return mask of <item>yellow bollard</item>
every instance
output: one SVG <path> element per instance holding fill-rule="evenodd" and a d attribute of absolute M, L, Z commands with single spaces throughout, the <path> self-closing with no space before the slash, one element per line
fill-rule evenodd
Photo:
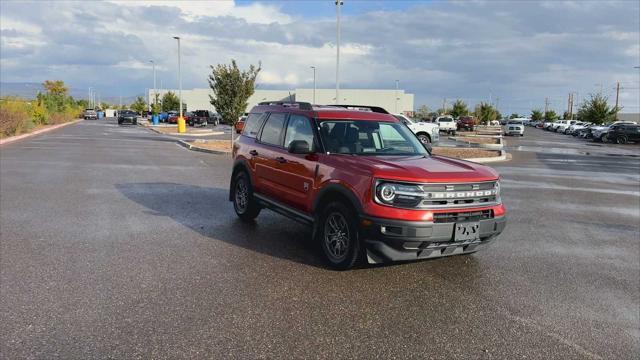
<path fill-rule="evenodd" d="M 178 119 L 177 123 L 178 127 L 178 133 L 185 133 L 186 131 L 186 124 L 185 120 L 181 115 Z"/>

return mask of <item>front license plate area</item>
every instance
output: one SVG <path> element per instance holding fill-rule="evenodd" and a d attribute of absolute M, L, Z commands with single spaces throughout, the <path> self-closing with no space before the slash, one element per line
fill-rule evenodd
<path fill-rule="evenodd" d="M 469 222 L 467 223 L 456 223 L 454 227 L 454 241 L 466 241 L 475 240 L 479 239 L 479 222 Z"/>

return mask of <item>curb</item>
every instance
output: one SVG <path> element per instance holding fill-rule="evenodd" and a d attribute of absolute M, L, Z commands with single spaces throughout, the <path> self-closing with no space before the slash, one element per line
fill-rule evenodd
<path fill-rule="evenodd" d="M 198 134 L 178 133 L 164 133 L 151 127 L 142 125 L 143 127 L 148 129 L 154 132 L 162 135 L 175 136 L 191 136 L 195 137 L 206 136 L 210 136 L 222 135 L 226 134 L 222 131 L 213 132 L 205 134 Z"/>
<path fill-rule="evenodd" d="M 502 150 L 504 147 L 504 141 L 502 137 L 490 136 L 481 136 L 475 135 L 475 137 L 488 138 L 496 138 L 500 139 L 500 143 L 498 144 L 493 144 L 475 143 L 467 141 L 456 139 L 455 137 L 449 136 L 448 139 L 449 139 L 456 142 L 461 143 L 472 145 L 473 143 L 474 147 L 483 148 L 491 150 Z"/>
<path fill-rule="evenodd" d="M 85 119 L 78 119 L 66 123 L 55 125 L 45 128 L 34 131 L 30 133 L 9 137 L 8 138 L 0 139 L 0 145 L 4 145 L 7 144 L 44 133 L 51 131 L 70 125 L 75 124 Z"/>
<path fill-rule="evenodd" d="M 214 150 L 202 148 L 194 145 L 182 140 L 178 140 L 177 143 L 178 144 L 188 149 L 188 150 L 214 154 L 221 155 L 227 155 L 231 152 L 227 152 Z"/>
<path fill-rule="evenodd" d="M 505 151 L 504 150 L 500 150 L 501 154 L 500 156 L 487 158 L 472 158 L 462 159 L 464 160 L 473 162 L 478 163 L 490 163 L 506 161 L 511 160 L 511 154 L 509 154 Z"/>

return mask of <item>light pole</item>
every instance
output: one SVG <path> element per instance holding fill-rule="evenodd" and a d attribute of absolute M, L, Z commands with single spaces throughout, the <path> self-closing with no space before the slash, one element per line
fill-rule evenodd
<path fill-rule="evenodd" d="M 339 104 L 340 100 L 339 89 L 340 91 L 340 9 L 343 4 L 342 0 L 335 1 L 336 6 L 337 22 L 337 43 L 336 41 L 337 46 L 336 67 L 336 104 Z"/>
<path fill-rule="evenodd" d="M 313 104 L 317 103 L 316 102 L 316 67 L 314 66 L 310 66 L 311 69 L 313 69 Z"/>
<path fill-rule="evenodd" d="M 153 86 L 154 91 L 153 93 L 154 99 L 154 103 L 157 107 L 157 95 L 156 78 L 156 74 L 155 61 L 153 60 L 149 60 L 150 63 L 152 63 L 153 69 Z"/>
<path fill-rule="evenodd" d="M 399 80 L 395 80 L 396 89 L 395 90 L 395 112 L 397 115 L 398 111 L 398 96 Z"/>
<path fill-rule="evenodd" d="M 87 107 L 92 108 L 93 108 L 92 103 L 92 89 L 93 88 L 89 87 L 89 102 L 88 100 L 89 106 Z"/>
<path fill-rule="evenodd" d="M 178 46 L 178 72 L 179 94 L 179 108 L 178 129 L 178 133 L 182 133 L 186 132 L 186 126 L 185 121 L 183 117 L 182 98 L 182 87 L 181 68 L 181 64 L 180 41 L 180 37 L 174 36 L 173 38 L 177 40 Z"/>

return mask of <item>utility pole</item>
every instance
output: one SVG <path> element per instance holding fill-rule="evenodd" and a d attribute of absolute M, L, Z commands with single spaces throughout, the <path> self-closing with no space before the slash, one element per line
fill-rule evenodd
<path fill-rule="evenodd" d="M 89 93 L 88 106 L 89 108 L 93 108 L 92 105 L 92 89 L 93 88 L 89 87 Z"/>
<path fill-rule="evenodd" d="M 547 97 L 545 97 L 545 115 L 548 112 L 549 98 Z"/>
<path fill-rule="evenodd" d="M 313 104 L 316 104 L 316 67 L 314 66 L 309 67 L 313 69 Z"/>
<path fill-rule="evenodd" d="M 615 105 L 616 111 L 617 111 L 619 103 L 619 98 L 620 84 L 618 81 L 616 84 L 616 98 Z"/>
<path fill-rule="evenodd" d="M 397 115 L 398 111 L 398 96 L 399 80 L 395 80 L 396 89 L 395 90 L 395 112 Z"/>
<path fill-rule="evenodd" d="M 446 97 L 444 97 L 443 99 L 442 114 L 440 115 L 445 115 L 446 111 Z"/>
<path fill-rule="evenodd" d="M 336 63 L 336 104 L 340 103 L 340 63 L 340 16 L 341 12 L 340 9 L 343 4 L 342 0 L 335 1 L 336 6 L 337 24 L 337 39 L 336 46 L 337 44 Z"/>
<path fill-rule="evenodd" d="M 496 101 L 495 110 L 499 112 L 499 97 L 496 97 Z"/>
<path fill-rule="evenodd" d="M 173 38 L 177 40 L 178 46 L 178 72 L 179 94 L 179 108 L 178 129 L 178 133 L 182 133 L 186 132 L 186 127 L 185 120 L 183 117 L 183 112 L 182 91 L 182 87 L 181 68 L 180 37 L 174 36 Z"/>
<path fill-rule="evenodd" d="M 154 98 L 154 102 L 156 105 L 157 107 L 157 99 L 156 92 L 157 94 L 156 79 L 156 74 L 155 61 L 153 60 L 149 60 L 150 63 L 151 61 L 153 68 L 153 80 Z M 149 107 L 150 105 L 150 100 L 149 102 Z"/>

